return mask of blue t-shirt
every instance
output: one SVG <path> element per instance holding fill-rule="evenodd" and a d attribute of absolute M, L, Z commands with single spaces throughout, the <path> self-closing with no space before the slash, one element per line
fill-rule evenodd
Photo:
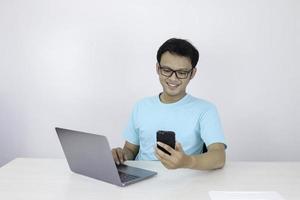
<path fill-rule="evenodd" d="M 158 130 L 173 131 L 176 133 L 176 141 L 182 144 L 184 152 L 188 155 L 200 154 L 202 152 L 203 144 L 204 142 L 207 146 L 213 143 L 225 143 L 225 140 L 220 121 L 216 108 L 213 104 L 201 99 L 198 99 L 188 94 L 175 103 L 166 104 L 161 102 L 158 96 L 144 98 L 135 104 L 134 108 L 127 127 L 124 131 L 123 136 L 127 141 L 140 147 L 136 160 L 157 160 L 154 151 L 156 144 L 156 133 Z"/>

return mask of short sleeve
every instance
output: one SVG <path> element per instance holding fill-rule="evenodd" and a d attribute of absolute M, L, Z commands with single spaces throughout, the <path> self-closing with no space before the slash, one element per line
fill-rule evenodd
<path fill-rule="evenodd" d="M 206 145 L 207 146 L 214 143 L 222 143 L 227 147 L 226 142 L 225 144 L 225 139 L 222 128 L 219 116 L 216 108 L 214 107 L 216 106 L 211 106 L 202 116 L 200 120 L 200 129 L 201 137 L 204 142 Z"/>
<path fill-rule="evenodd" d="M 124 131 L 123 134 L 124 139 L 129 142 L 136 145 L 139 145 L 139 138 L 137 126 L 138 105 L 137 103 L 134 107 L 128 122 L 127 126 Z"/>

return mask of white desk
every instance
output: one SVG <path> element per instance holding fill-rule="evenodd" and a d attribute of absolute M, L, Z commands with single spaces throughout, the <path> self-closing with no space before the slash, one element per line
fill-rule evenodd
<path fill-rule="evenodd" d="M 123 188 L 86 177 L 72 173 L 69 169 L 65 160 L 61 159 L 43 159 L 17 158 L 0 169 L 0 199 L 7 200 L 15 199 L 38 200 L 56 200 L 65 199 L 76 200 L 81 199 L 88 200 L 93 199 L 97 200 L 106 199 L 136 199 L 140 200 L 149 199 L 157 200 L 162 199 L 170 199 L 174 200 L 181 199 L 191 200 L 192 199 L 209 200 L 208 191 L 213 190 L 254 191 L 277 191 L 287 200 L 300 200 L 300 162 L 227 162 L 224 169 L 213 171 L 200 171 L 183 169 L 177 170 L 167 170 L 159 162 L 143 161 L 133 161 L 127 162 L 128 165 L 137 166 L 159 172 L 156 176 L 147 180 Z"/>

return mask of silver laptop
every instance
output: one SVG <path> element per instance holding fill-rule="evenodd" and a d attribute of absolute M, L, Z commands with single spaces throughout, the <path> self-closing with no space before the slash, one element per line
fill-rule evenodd
<path fill-rule="evenodd" d="M 156 172 L 134 167 L 128 166 L 123 164 L 121 165 L 116 165 L 112 156 L 111 150 L 108 141 L 105 136 L 93 134 L 71 130 L 60 128 L 55 128 L 71 171 L 83 175 L 103 181 L 119 186 L 125 186 L 145 179 L 153 176 L 157 174 Z"/>

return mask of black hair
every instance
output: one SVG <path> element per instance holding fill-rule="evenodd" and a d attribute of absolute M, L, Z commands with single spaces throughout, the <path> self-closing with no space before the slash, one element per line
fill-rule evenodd
<path fill-rule="evenodd" d="M 199 53 L 197 49 L 189 42 L 187 40 L 176 38 L 173 38 L 169 39 L 161 45 L 157 52 L 157 62 L 160 63 L 162 54 L 168 51 L 169 52 L 172 54 L 176 54 L 177 55 L 186 57 L 190 58 L 191 62 L 193 68 L 196 67 L 197 63 L 199 59 Z"/>

